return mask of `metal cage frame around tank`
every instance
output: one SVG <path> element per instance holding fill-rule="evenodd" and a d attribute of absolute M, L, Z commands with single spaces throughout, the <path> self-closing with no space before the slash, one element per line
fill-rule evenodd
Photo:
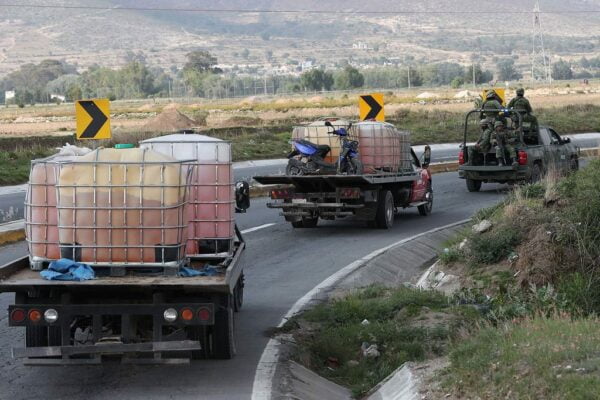
<path fill-rule="evenodd" d="M 326 131 L 343 128 L 348 130 L 348 139 L 359 141 L 359 158 L 365 168 L 365 174 L 376 174 L 397 173 L 411 168 L 410 145 L 410 136 L 408 132 L 400 131 L 393 125 L 385 122 L 365 121 L 342 123 L 330 118 L 324 118 L 317 121 L 330 121 L 331 126 L 310 124 L 295 126 L 292 133 L 292 139 L 305 139 L 318 144 L 326 144 L 332 149 L 328 159 L 336 163 L 339 156 L 332 156 L 341 146 L 339 137 Z M 361 140 L 359 129 L 367 127 L 385 134 L 373 135 L 372 139 L 373 143 L 368 144 Z M 376 162 L 365 163 L 363 156 L 375 159 L 397 158 L 394 161 L 378 166 Z M 409 150 L 404 152 L 405 158 L 402 151 L 403 146 Z M 392 146 L 387 145 L 386 141 L 393 142 Z M 392 136 L 391 132 L 397 133 Z"/>
<path fill-rule="evenodd" d="M 139 142 L 142 148 L 152 148 L 152 144 L 170 145 L 170 156 L 176 159 L 175 150 L 175 145 L 186 144 L 194 145 L 194 152 L 196 159 L 189 162 L 196 167 L 195 173 L 200 173 L 200 168 L 204 166 L 214 166 L 216 182 L 210 183 L 197 184 L 192 180 L 188 186 L 197 190 L 201 188 L 212 188 L 215 192 L 215 198 L 219 199 L 218 192 L 220 187 L 229 186 L 230 200 L 226 201 L 222 201 L 218 200 L 211 202 L 200 201 L 192 198 L 191 194 L 189 194 L 188 207 L 194 207 L 194 219 L 189 221 L 193 228 L 193 237 L 188 237 L 188 242 L 193 240 L 198 241 L 197 246 L 206 248 L 207 243 L 215 251 L 208 251 L 197 254 L 187 254 L 188 257 L 195 258 L 202 258 L 211 257 L 220 258 L 229 256 L 233 253 L 235 236 L 235 221 L 234 217 L 235 213 L 235 198 L 233 194 L 235 185 L 233 173 L 231 142 L 223 140 L 191 141 L 179 141 L 175 142 L 161 141 L 154 142 L 151 140 Z M 214 224 L 214 230 L 218 232 L 218 224 L 229 223 L 231 235 L 227 238 L 207 237 L 200 236 L 197 232 L 197 224 L 210 223 Z M 215 149 L 214 162 L 206 161 L 199 161 L 198 144 L 215 144 Z M 217 218 L 211 219 L 202 219 L 198 218 L 198 206 L 207 204 L 214 206 Z M 230 165 L 230 176 L 229 183 L 225 183 L 219 182 L 218 167 Z M 228 157 L 229 161 L 219 161 L 219 145 L 223 145 L 228 147 Z M 228 219 L 222 219 L 218 217 L 220 205 L 228 205 L 230 212 Z M 152 149 L 155 151 L 165 154 L 160 151 Z M 200 242 L 204 242 L 202 247 Z M 225 249 L 223 244 L 227 244 Z"/>
<path fill-rule="evenodd" d="M 189 183 L 195 166 L 190 163 L 194 160 L 152 161 L 145 160 L 147 151 L 144 149 L 142 161 L 105 161 L 97 160 L 100 152 L 96 151 L 96 160 L 91 161 L 79 160 L 58 163 L 56 183 L 59 241 L 62 228 L 72 231 L 72 243 L 60 243 L 61 255 L 74 260 L 79 260 L 84 250 L 93 249 L 93 261 L 84 261 L 95 267 L 115 268 L 121 271 L 136 267 L 160 267 L 165 274 L 175 274 L 185 262 L 185 248 L 184 231 L 187 227 L 185 209 L 189 194 Z M 91 166 L 93 172 L 92 183 L 84 185 L 61 183 L 60 176 L 66 166 L 84 166 Z M 121 230 L 125 238 L 130 230 L 139 230 L 139 244 L 129 244 L 127 238 L 122 245 L 112 243 L 113 231 Z M 138 251 L 139 259 L 143 261 L 145 249 L 153 249 L 162 261 L 148 262 L 141 261 L 129 262 L 129 253 Z M 144 189 L 160 189 L 160 204 L 156 206 L 144 206 Z M 160 230 L 161 241 L 158 254 L 155 245 L 145 245 L 144 235 L 149 229 Z M 145 180 L 145 167 L 159 166 L 160 174 L 158 184 L 148 184 Z M 92 212 L 93 218 L 92 224 L 88 226 L 77 225 L 77 210 L 85 210 Z M 143 224 L 146 211 L 160 211 L 160 226 L 150 226 Z M 79 205 L 77 201 L 78 189 L 92 190 L 92 205 Z M 93 232 L 93 245 L 76 243 L 77 232 L 85 229 Z M 165 170 L 168 166 L 176 167 L 180 178 L 177 184 L 165 183 Z M 165 192 L 170 189 L 176 189 L 178 194 L 177 199 L 182 199 L 171 205 L 165 205 Z M 105 185 L 97 183 L 99 166 L 108 167 L 108 181 Z M 166 229 L 173 229 L 177 231 L 177 243 L 170 244 L 164 243 Z M 126 182 L 130 167 L 139 167 L 139 181 L 135 183 Z M 140 224 L 136 226 L 127 226 L 127 217 L 130 212 L 138 212 Z M 106 226 L 98 226 L 98 211 L 107 211 L 110 223 Z M 117 211 L 122 212 L 125 219 L 122 226 L 112 226 L 113 213 Z M 103 245 L 98 243 L 98 230 L 108 230 L 109 244 Z M 97 204 L 99 189 L 108 192 L 108 205 L 104 206 Z M 115 248 L 124 250 L 126 261 L 112 261 L 112 255 Z M 114 166 L 123 173 L 123 184 L 113 184 L 113 170 Z M 123 205 L 113 205 L 113 188 L 122 191 Z M 140 203 L 134 206 L 128 204 L 127 196 L 132 191 L 137 191 Z M 167 221 L 164 214 L 168 210 L 176 210 L 177 221 Z M 108 250 L 110 260 L 98 261 L 98 250 Z M 64 205 L 65 189 L 72 189 L 71 205 Z M 71 213 L 72 224 L 66 225 L 61 223 L 63 213 Z"/>
<path fill-rule="evenodd" d="M 58 227 L 58 217 L 56 187 L 57 172 L 59 160 L 56 159 L 58 154 L 31 161 L 30 175 L 24 203 L 25 209 L 25 234 L 30 257 L 30 265 L 32 269 L 37 270 L 43 269 L 43 266 L 56 259 L 47 257 L 49 252 L 49 246 L 56 246 L 59 252 Z M 43 183 L 32 182 L 32 178 L 35 171 L 35 165 L 51 165 L 53 169 L 52 174 L 53 182 L 49 182 L 48 168 L 44 168 L 45 177 Z M 43 208 L 45 218 L 45 222 L 33 222 L 34 209 Z M 33 192 L 35 187 L 43 187 L 44 197 L 41 202 L 32 198 Z M 34 236 L 33 232 L 36 227 L 43 229 L 43 240 L 34 240 Z M 35 255 L 34 246 L 44 246 L 46 258 Z M 50 241 L 49 236 L 49 231 L 51 227 L 55 227 L 57 236 L 56 241 Z M 55 209 L 56 224 L 49 223 L 51 208 Z M 50 199 L 49 187 L 54 187 L 54 198 Z M 50 204 L 50 200 L 54 200 L 54 204 Z"/>

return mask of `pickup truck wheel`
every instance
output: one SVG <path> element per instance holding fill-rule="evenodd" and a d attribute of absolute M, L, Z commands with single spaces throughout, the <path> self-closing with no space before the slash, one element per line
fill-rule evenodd
<path fill-rule="evenodd" d="M 570 171 L 572 171 L 573 172 L 578 170 L 579 168 L 579 162 L 577 157 L 572 157 L 570 160 Z"/>
<path fill-rule="evenodd" d="M 303 220 L 300 220 L 296 221 L 291 221 L 291 224 L 293 228 L 302 228 L 304 227 L 303 222 Z"/>
<path fill-rule="evenodd" d="M 540 165 L 536 163 L 532 166 L 531 175 L 529 183 L 532 184 L 538 183 L 541 179 L 541 174 L 542 174 L 541 170 Z"/>
<path fill-rule="evenodd" d="M 394 218 L 394 202 L 392 193 L 388 190 L 381 190 L 379 194 L 377 205 L 377 211 L 375 219 L 376 224 L 378 229 L 389 229 L 393 226 Z"/>
<path fill-rule="evenodd" d="M 433 191 L 431 187 L 431 185 L 429 185 L 426 193 L 425 200 L 428 203 L 418 206 L 418 210 L 421 216 L 426 216 L 430 215 L 432 210 L 433 204 Z"/>
<path fill-rule="evenodd" d="M 217 359 L 229 359 L 233 358 L 236 352 L 235 346 L 234 327 L 234 312 L 232 307 L 229 306 L 223 309 L 219 309 L 215 314 L 215 325 L 213 326 L 212 339 L 212 358 Z"/>
<path fill-rule="evenodd" d="M 238 313 L 241 309 L 243 304 L 244 286 L 244 274 L 242 273 L 239 278 L 237 283 L 234 289 L 233 299 L 234 311 Z"/>
<path fill-rule="evenodd" d="M 468 191 L 471 192 L 476 192 L 480 191 L 482 185 L 482 181 L 478 180 L 468 179 L 466 179 L 466 183 Z"/>

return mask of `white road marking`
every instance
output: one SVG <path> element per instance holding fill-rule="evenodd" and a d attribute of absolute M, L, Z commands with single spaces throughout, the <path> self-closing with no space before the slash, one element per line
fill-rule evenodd
<path fill-rule="evenodd" d="M 276 225 L 276 223 L 270 223 L 266 224 L 251 228 L 241 231 L 242 234 L 245 234 L 257 231 L 271 226 Z"/>
<path fill-rule="evenodd" d="M 284 325 L 286 321 L 306 307 L 312 301 L 318 298 L 319 293 L 327 290 L 372 259 L 378 256 L 391 248 L 432 233 L 466 223 L 471 219 L 468 219 L 433 229 L 402 240 L 377 250 L 356 261 L 344 267 L 320 283 L 295 303 L 284 316 L 278 325 L 279 328 Z M 270 339 L 265 348 L 258 363 L 255 374 L 252 393 L 252 400 L 271 400 L 272 396 L 272 382 L 275 374 L 279 358 L 279 341 L 275 339 Z"/>

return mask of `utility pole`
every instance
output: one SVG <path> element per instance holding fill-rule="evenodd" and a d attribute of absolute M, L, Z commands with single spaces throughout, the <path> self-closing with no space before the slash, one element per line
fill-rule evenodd
<path fill-rule="evenodd" d="M 541 24 L 539 0 L 537 0 L 534 7 L 533 14 L 533 25 L 532 40 L 533 44 L 531 62 L 532 63 L 531 70 L 532 81 L 541 80 L 550 83 L 552 80 L 549 60 L 547 59 L 545 51 L 542 26 Z"/>
<path fill-rule="evenodd" d="M 411 82 L 410 69 L 410 65 L 408 65 L 407 73 L 408 77 L 407 76 L 408 82 L 408 88 L 411 89 Z"/>

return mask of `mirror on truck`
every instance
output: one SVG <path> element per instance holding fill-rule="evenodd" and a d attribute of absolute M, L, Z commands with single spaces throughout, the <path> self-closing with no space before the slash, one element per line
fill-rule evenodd
<path fill-rule="evenodd" d="M 235 209 L 236 213 L 245 213 L 248 208 L 250 208 L 250 199 L 249 186 L 248 182 L 244 181 L 236 182 L 235 189 L 235 195 L 236 205 Z"/>
<path fill-rule="evenodd" d="M 431 150 L 430 146 L 426 145 L 424 149 L 422 167 L 424 168 L 428 168 L 429 165 L 431 160 Z"/>

